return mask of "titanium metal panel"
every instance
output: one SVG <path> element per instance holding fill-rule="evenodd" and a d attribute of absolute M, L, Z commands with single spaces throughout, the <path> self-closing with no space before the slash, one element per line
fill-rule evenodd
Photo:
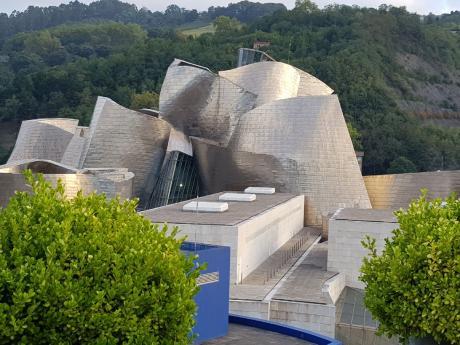
<path fill-rule="evenodd" d="M 288 181 L 288 176 L 281 162 L 273 156 L 242 151 L 234 151 L 210 142 L 193 137 L 192 141 L 195 158 L 198 164 L 200 180 L 199 195 L 205 195 L 212 194 L 227 190 L 242 191 L 249 186 L 268 186 L 275 187 L 277 192 L 285 192 L 289 190 L 294 181 Z"/>
<path fill-rule="evenodd" d="M 16 191 L 31 191 L 30 187 L 26 182 L 22 173 L 23 170 L 30 169 L 35 173 L 42 173 L 45 179 L 56 185 L 59 179 L 64 183 L 66 197 L 71 198 L 75 197 L 80 190 L 85 194 L 89 194 L 93 192 L 105 193 L 108 198 L 113 198 L 118 195 L 123 199 L 132 198 L 132 188 L 134 175 L 125 169 L 75 169 L 52 161 L 40 160 L 24 160 L 0 166 L 0 207 L 5 207 Z"/>
<path fill-rule="evenodd" d="M 296 69 L 299 74 L 300 78 L 298 92 L 297 96 L 310 96 L 329 95 L 333 94 L 334 90 L 320 80 L 309 74 L 297 68 Z"/>
<path fill-rule="evenodd" d="M 79 121 L 75 119 L 63 119 L 57 118 L 55 119 L 40 119 L 23 121 L 12 153 L 8 161 L 11 162 L 29 159 L 42 159 L 47 160 L 60 161 L 69 143 L 73 137 Z"/>
<path fill-rule="evenodd" d="M 283 179 L 286 183 L 287 192 L 306 195 L 305 224 L 321 225 L 323 215 L 340 208 L 351 207 L 370 208 L 371 206 L 351 141 L 337 96 L 327 96 L 299 97 L 275 101 L 256 108 L 242 117 L 228 147 L 232 152 L 243 151 L 273 156 L 282 166 Z M 270 185 L 271 180 L 266 180 L 264 185 Z"/>
<path fill-rule="evenodd" d="M 221 142 L 227 143 L 241 115 L 253 108 L 255 104 L 256 96 L 242 89 L 231 82 L 214 74 L 207 69 L 179 60 L 175 60 L 168 69 L 160 95 L 160 118 L 166 120 L 175 128 L 187 135 L 200 137 Z"/>
<path fill-rule="evenodd" d="M 460 170 L 454 171 L 444 171 L 383 175 L 365 176 L 364 179 L 373 208 L 380 209 L 392 209 L 407 208 L 411 201 L 418 198 L 421 194 L 421 189 L 429 189 L 428 198 L 435 198 L 439 197 L 444 198 L 450 195 L 450 193 L 454 192 L 460 195 Z"/>
<path fill-rule="evenodd" d="M 287 64 L 279 62 L 270 61 L 256 63 L 230 70 L 219 72 L 219 75 L 229 80 L 254 94 L 258 95 L 257 102 L 257 106 L 280 99 L 296 97 L 298 93 L 300 79 L 300 75 L 295 68 Z"/>
<path fill-rule="evenodd" d="M 121 167 L 126 168 L 135 175 L 134 179 L 133 194 L 141 199 L 141 206 L 151 193 L 158 174 L 162 164 L 168 142 L 171 126 L 166 122 L 158 118 L 127 109 L 107 98 L 99 97 L 97 101 L 90 126 L 86 149 L 82 157 L 83 168 L 112 168 Z"/>

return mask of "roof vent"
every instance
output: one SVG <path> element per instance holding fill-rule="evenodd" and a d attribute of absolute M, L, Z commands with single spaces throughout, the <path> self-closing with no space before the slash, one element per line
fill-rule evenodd
<path fill-rule="evenodd" d="M 225 193 L 219 196 L 219 200 L 224 201 L 234 201 L 251 202 L 257 199 L 255 194 L 241 193 Z"/>
<path fill-rule="evenodd" d="M 275 188 L 269 187 L 249 187 L 244 190 L 244 193 L 263 194 L 274 194 L 275 192 Z"/>
<path fill-rule="evenodd" d="M 206 202 L 202 201 L 198 202 L 197 201 L 193 201 L 184 205 L 182 209 L 183 211 L 202 212 L 217 213 L 224 212 L 228 210 L 228 203 L 224 202 Z"/>

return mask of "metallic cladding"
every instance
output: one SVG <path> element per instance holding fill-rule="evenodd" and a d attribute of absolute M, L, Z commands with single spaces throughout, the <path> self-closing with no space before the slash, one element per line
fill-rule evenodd
<path fill-rule="evenodd" d="M 454 192 L 460 195 L 460 170 L 454 171 L 444 171 L 382 175 L 365 176 L 364 179 L 373 208 L 380 209 L 392 209 L 407 208 L 411 201 L 419 197 L 422 189 L 428 189 L 428 198 L 435 198 L 439 197 L 444 198 L 450 195 L 450 193 Z"/>
<path fill-rule="evenodd" d="M 288 181 L 285 179 L 287 175 L 281 163 L 274 157 L 270 155 L 260 154 L 244 151 L 234 151 L 215 143 L 197 138 L 193 138 L 192 141 L 195 158 L 198 166 L 200 179 L 199 194 L 204 195 L 212 194 L 227 190 L 243 190 L 249 186 L 266 186 L 267 184 L 274 187 L 280 192 L 287 191 Z"/>
<path fill-rule="evenodd" d="M 208 70 L 177 60 L 172 63 L 167 72 L 160 94 L 160 118 L 166 120 L 175 128 L 183 132 L 187 135 L 200 137 L 225 143 L 229 140 L 240 117 L 254 107 L 256 99 L 255 95 L 245 91 L 233 83 L 212 73 Z"/>
<path fill-rule="evenodd" d="M 300 76 L 294 67 L 280 62 L 261 62 L 240 67 L 235 69 L 219 72 L 219 75 L 229 80 L 243 88 L 257 95 L 257 107 L 265 103 L 280 99 L 289 98 L 297 96 L 300 80 Z"/>
<path fill-rule="evenodd" d="M 143 201 L 150 195 L 163 161 L 171 127 L 168 123 L 155 117 L 127 109 L 107 98 L 99 96 L 90 126 L 86 149 L 82 156 L 83 168 L 110 168 L 121 167 L 126 168 L 135 175 L 134 179 L 133 194 Z"/>
<path fill-rule="evenodd" d="M 35 173 L 42 173 L 45 179 L 56 185 L 59 179 L 65 184 L 65 193 L 66 197 L 71 198 L 75 197 L 80 189 L 85 195 L 94 192 L 105 193 L 107 197 L 112 198 L 118 195 L 123 199 L 127 199 L 132 197 L 132 188 L 134 175 L 125 169 L 75 169 L 52 161 L 40 160 L 24 160 L 0 166 L 0 207 L 5 207 L 16 191 L 30 191 L 30 187 L 26 182 L 22 173 L 23 170 L 30 169 Z"/>
<path fill-rule="evenodd" d="M 242 117 L 228 146 L 231 151 L 245 151 L 273 156 L 282 166 L 287 192 L 304 194 L 306 199 L 305 224 L 321 224 L 322 215 L 341 207 L 351 207 L 370 208 L 371 206 L 337 96 L 323 96 L 299 97 L 275 101 L 256 108 Z M 272 181 L 265 181 L 265 186 Z"/>
<path fill-rule="evenodd" d="M 265 103 L 277 100 L 282 99 L 300 96 L 310 96 L 329 95 L 334 92 L 330 87 L 318 79 L 303 71 L 285 63 L 271 61 L 267 61 L 248 65 L 230 70 L 219 72 L 219 75 L 228 79 L 245 89 L 253 93 L 258 95 L 257 104 L 259 106 Z"/>
<path fill-rule="evenodd" d="M 31 159 L 37 159 L 52 160 L 58 162 L 60 161 L 69 143 L 73 137 L 79 121 L 75 119 L 63 119 L 57 118 L 55 119 L 40 119 L 23 121 L 12 153 L 8 161 L 9 162 Z"/>

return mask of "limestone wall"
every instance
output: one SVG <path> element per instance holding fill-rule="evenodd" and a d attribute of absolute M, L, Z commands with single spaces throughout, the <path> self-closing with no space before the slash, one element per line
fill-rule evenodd
<path fill-rule="evenodd" d="M 413 199 L 417 199 L 421 194 L 421 189 L 429 189 L 428 196 L 432 198 L 440 197 L 444 198 L 450 195 L 450 193 L 455 192 L 460 195 L 460 170 L 454 171 L 444 171 L 413 173 L 365 176 L 364 179 L 373 208 L 380 209 L 393 209 L 406 208 Z"/>
<path fill-rule="evenodd" d="M 376 239 L 376 244 L 379 251 L 384 247 L 384 240 L 392 235 L 392 231 L 398 227 L 398 224 L 390 211 L 374 210 L 351 210 L 354 216 L 347 216 L 343 217 L 343 213 L 347 211 L 346 209 L 337 212 L 329 221 L 328 257 L 327 262 L 327 270 L 345 274 L 345 281 L 347 286 L 363 289 L 365 285 L 358 278 L 360 274 L 360 269 L 364 257 L 368 255 L 367 249 L 363 248 L 361 241 L 368 235 Z"/>

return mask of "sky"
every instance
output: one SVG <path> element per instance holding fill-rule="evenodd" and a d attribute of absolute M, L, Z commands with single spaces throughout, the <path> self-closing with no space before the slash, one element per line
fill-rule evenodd
<path fill-rule="evenodd" d="M 315 0 L 313 1 L 321 7 L 333 3 L 371 7 L 377 7 L 383 3 L 390 4 L 396 6 L 406 6 L 409 11 L 421 14 L 427 14 L 431 12 L 436 14 L 447 13 L 451 11 L 460 10 L 460 0 L 331 0 Z M 174 3 L 180 6 L 189 9 L 205 10 L 211 6 L 225 6 L 230 2 L 237 2 L 241 0 L 146 0 L 122 0 L 125 2 L 133 3 L 140 7 L 145 7 L 151 10 L 158 10 L 163 11 L 169 4 Z M 40 6 L 45 6 L 58 5 L 62 3 L 68 3 L 70 0 L 0 0 L 0 12 L 10 13 L 14 10 L 23 10 L 31 5 Z M 255 2 L 271 2 L 284 3 L 289 9 L 294 6 L 295 0 L 251 0 Z M 94 0 L 79 0 L 80 2 L 89 3 Z"/>

